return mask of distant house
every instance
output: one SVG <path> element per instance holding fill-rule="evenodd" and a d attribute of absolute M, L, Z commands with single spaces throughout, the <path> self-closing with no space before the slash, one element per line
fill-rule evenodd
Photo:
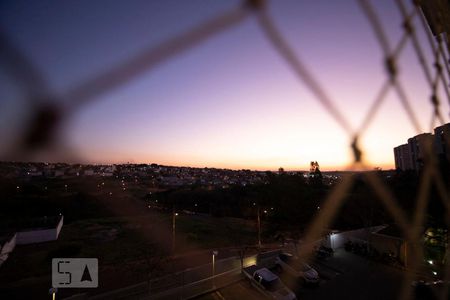
<path fill-rule="evenodd" d="M 162 178 L 162 182 L 164 185 L 173 186 L 180 186 L 184 184 L 183 181 L 179 178 L 175 176 L 170 176 L 172 177 L 164 177 Z"/>
<path fill-rule="evenodd" d="M 34 177 L 43 176 L 43 172 L 41 171 L 29 171 L 31 172 L 27 172 L 27 175 Z"/>
<path fill-rule="evenodd" d="M 54 176 L 57 177 L 63 176 L 64 175 L 64 171 L 62 170 L 55 170 L 54 172 Z"/>
<path fill-rule="evenodd" d="M 72 177 L 79 176 L 80 174 L 80 169 L 76 167 L 72 167 L 68 169 L 65 173 L 66 177 Z"/>
<path fill-rule="evenodd" d="M 103 169 L 101 173 L 102 176 L 109 177 L 113 176 L 115 171 L 116 171 L 116 167 L 115 165 L 111 165 L 113 166 L 109 166 L 104 168 Z"/>
<path fill-rule="evenodd" d="M 90 169 L 86 169 L 85 171 L 84 169 L 84 175 L 87 176 L 93 176 L 95 174 L 94 170 Z"/>

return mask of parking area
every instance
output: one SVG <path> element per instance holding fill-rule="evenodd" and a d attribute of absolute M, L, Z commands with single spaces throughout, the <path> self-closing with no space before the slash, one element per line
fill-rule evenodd
<path fill-rule="evenodd" d="M 402 270 L 396 268 L 371 261 L 343 250 L 338 250 L 333 256 L 323 261 L 317 261 L 312 265 L 319 273 L 321 280 L 320 284 L 316 287 L 312 288 L 297 288 L 295 291 L 299 299 L 394 299 L 398 299 L 399 293 L 403 283 L 404 273 Z M 334 276 L 326 276 L 326 274 L 334 274 Z"/>
<path fill-rule="evenodd" d="M 404 274 L 402 270 L 389 266 L 373 262 L 342 249 L 335 252 L 334 256 L 321 260 L 315 260 L 311 265 L 318 272 L 321 279 L 319 283 L 313 286 L 303 285 L 287 274 L 283 272 L 279 273 L 280 279 L 296 294 L 298 299 L 398 299 L 399 293 L 403 283 Z M 203 300 L 212 299 L 261 299 L 262 295 L 245 279 L 234 284 L 219 290 L 215 293 L 209 294 L 199 298 Z"/>

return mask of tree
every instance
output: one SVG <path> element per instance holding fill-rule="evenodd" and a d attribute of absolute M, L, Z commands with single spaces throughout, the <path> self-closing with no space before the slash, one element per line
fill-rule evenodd
<path fill-rule="evenodd" d="M 311 161 L 310 163 L 309 184 L 315 187 L 322 187 L 323 183 L 323 178 L 319 165 L 317 161 Z"/>

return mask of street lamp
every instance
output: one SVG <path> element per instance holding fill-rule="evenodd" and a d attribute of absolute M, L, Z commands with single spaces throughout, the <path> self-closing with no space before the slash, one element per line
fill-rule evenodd
<path fill-rule="evenodd" d="M 212 252 L 212 279 L 213 287 L 215 287 L 215 277 L 214 279 L 215 273 L 215 256 L 219 255 L 218 254 L 218 251 L 216 250 Z"/>
<path fill-rule="evenodd" d="M 172 218 L 172 252 L 175 253 L 175 237 L 176 221 L 176 216 L 178 216 L 178 213 L 174 212 L 173 211 Z"/>
<path fill-rule="evenodd" d="M 260 208 L 258 204 L 257 211 L 257 219 L 258 235 L 258 247 L 260 250 L 261 246 L 261 225 L 260 212 Z"/>
<path fill-rule="evenodd" d="M 50 288 L 49 290 L 49 294 L 52 295 L 52 300 L 55 300 L 56 298 L 57 288 Z"/>

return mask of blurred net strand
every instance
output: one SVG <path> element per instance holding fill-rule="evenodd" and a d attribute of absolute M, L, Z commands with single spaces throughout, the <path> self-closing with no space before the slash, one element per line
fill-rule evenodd
<path fill-rule="evenodd" d="M 323 230 L 327 229 L 331 223 L 338 210 L 342 205 L 346 197 L 346 194 L 354 184 L 354 175 L 345 175 L 340 183 L 334 187 L 325 200 L 318 214 L 309 225 L 305 234 L 304 242 L 300 248 L 300 252 L 303 257 L 310 255 L 313 250 L 314 245 L 312 243 L 318 239 L 323 235 Z M 356 163 L 351 166 L 355 168 Z"/>
<path fill-rule="evenodd" d="M 447 218 L 450 218 L 450 196 L 448 192 L 447 191 L 446 186 L 442 177 L 438 171 L 437 168 L 433 168 L 433 172 L 432 173 L 437 190 L 442 200 L 442 202 L 446 209 L 447 213 Z"/>
<path fill-rule="evenodd" d="M 366 171 L 363 175 L 369 185 L 388 212 L 397 222 L 407 241 L 414 242 L 420 237 L 421 231 L 420 227 L 424 222 L 425 212 L 432 183 L 433 182 L 445 206 L 448 220 L 450 213 L 449 195 L 444 181 L 435 164 L 426 166 L 420 183 L 413 220 L 408 220 L 406 213 L 399 205 L 389 187 L 361 161 L 362 153 L 357 144 L 358 138 L 372 123 L 381 105 L 386 99 L 389 91 L 393 87 L 406 113 L 417 132 L 422 132 L 404 89 L 397 77 L 396 61 L 410 38 L 428 84 L 433 93 L 431 102 L 434 107 L 433 117 L 444 123 L 439 110 L 437 95 L 440 80 L 450 102 L 447 79 L 442 70 L 441 58 L 449 75 L 449 63 L 440 37 L 434 40 L 418 4 L 414 2 L 414 11 L 408 14 L 403 1 L 397 0 L 397 4 L 402 15 L 404 32 L 392 52 L 388 40 L 377 14 L 367 0 L 357 0 L 367 18 L 384 53 L 387 75 L 358 130 L 354 133 L 347 120 L 341 113 L 319 83 L 296 55 L 263 7 L 263 1 L 244 1 L 245 5 L 206 22 L 153 48 L 147 50 L 112 69 L 89 80 L 70 90 L 63 99 L 68 101 L 70 110 L 93 99 L 97 96 L 118 86 L 153 68 L 160 63 L 188 49 L 231 26 L 245 19 L 251 8 L 255 11 L 261 28 L 272 45 L 293 69 L 302 84 L 306 85 L 326 110 L 345 131 L 353 138 L 351 146 L 354 154 L 354 161 L 350 168 L 360 167 Z M 337 214 L 354 182 L 354 175 L 346 175 L 332 190 L 325 200 L 319 213 L 308 226 L 305 236 L 305 247 L 313 247 L 309 244 L 320 237 Z M 419 15 L 433 53 L 436 72 L 433 80 L 426 58 L 415 33 L 412 20 Z M 13 73 L 20 72 L 13 77 L 28 84 L 30 79 L 23 75 L 37 76 L 38 81 L 32 82 L 30 90 L 35 89 L 34 84 L 42 79 L 32 66 L 30 74 L 19 74 L 28 68 L 27 59 L 18 56 L 11 65 Z M 407 273 L 402 290 L 402 299 L 411 294 L 410 281 L 415 275 Z M 423 256 L 423 245 L 417 249 L 413 249 L 412 266 L 419 265 Z M 44 80 L 36 87 L 45 86 Z M 5 49 L 0 54 L 5 56 Z M 450 272 L 446 271 L 447 279 Z"/>
<path fill-rule="evenodd" d="M 373 29 L 376 37 L 384 53 L 387 54 L 391 52 L 391 51 L 388 40 L 382 28 L 380 20 L 371 6 L 368 1 L 362 0 L 358 0 L 358 2 L 364 13 L 365 13 L 366 17 L 372 25 L 372 29 Z"/>
<path fill-rule="evenodd" d="M 38 70 L 4 35 L 0 35 L 0 55 L 6 59 L 9 71 L 16 82 L 28 92 L 27 99 L 30 103 L 39 101 L 41 103 L 35 103 L 31 117 L 26 121 L 27 125 L 22 137 L 9 153 L 11 159 L 15 160 L 19 157 L 33 158 L 33 154 L 39 153 L 39 151 L 53 151 L 64 123 L 68 119 L 69 115 L 75 113 L 81 105 L 96 100 L 99 95 L 114 88 L 119 85 L 127 82 L 146 71 L 150 70 L 160 63 L 194 46 L 245 19 L 250 10 L 248 6 L 243 5 L 211 19 L 196 27 L 145 51 L 110 70 L 98 75 L 71 89 L 61 97 L 52 94 L 41 74 Z"/>
<path fill-rule="evenodd" d="M 432 169 L 432 165 L 427 165 L 419 189 L 419 193 L 416 204 L 414 219 L 409 222 L 404 212 L 396 203 L 395 198 L 388 189 L 382 182 L 376 174 L 369 172 L 364 174 L 368 182 L 372 187 L 388 211 L 398 222 L 408 242 L 413 245 L 411 254 L 412 258 L 410 268 L 415 269 L 423 259 L 423 246 L 416 247 L 419 243 L 421 231 L 421 225 L 424 221 L 425 214 L 424 212 L 429 199 L 428 194 L 430 190 L 432 177 L 431 175 Z M 332 190 L 322 206 L 322 209 L 309 226 L 305 235 L 305 242 L 300 249 L 302 257 L 311 252 L 314 246 L 313 242 L 319 238 L 323 234 L 323 230 L 329 226 L 340 208 L 345 201 L 345 194 L 349 191 L 353 184 L 354 180 L 354 175 L 347 176 Z M 416 275 L 408 271 L 404 277 L 401 292 L 401 299 L 409 299 L 412 291 L 411 282 Z M 365 167 L 368 172 L 368 168 L 361 163 L 355 162 L 352 166 L 360 165 Z"/>
<path fill-rule="evenodd" d="M 441 124 L 445 123 L 439 108 L 439 100 L 437 90 L 438 86 L 438 80 L 440 79 L 439 72 L 437 72 L 437 75 L 433 81 L 429 68 L 429 65 L 418 40 L 415 29 L 412 23 L 412 19 L 413 13 L 408 16 L 406 7 L 403 0 L 396 0 L 397 5 L 404 19 L 403 28 L 410 38 L 414 49 L 428 84 L 432 93 L 430 100 L 434 108 L 433 114 L 431 118 L 430 127 L 430 131 L 433 130 L 435 124 L 436 118 L 438 119 Z M 415 5 L 413 12 L 416 14 L 421 12 L 416 9 Z M 423 29 L 427 32 L 427 27 Z M 448 92 L 446 88 L 443 89 Z"/>
<path fill-rule="evenodd" d="M 435 66 L 437 70 L 437 75 L 441 80 L 443 85 L 444 85 L 447 98 L 450 106 L 450 86 L 449 82 L 450 78 L 450 60 L 446 53 L 445 48 L 442 44 L 442 39 L 439 35 L 437 38 L 438 51 L 438 55 L 435 64 Z M 448 80 L 442 71 L 442 64 L 444 65 L 447 72 L 446 75 L 447 73 Z M 445 63 L 441 63 L 441 58 L 444 62 Z"/>
<path fill-rule="evenodd" d="M 440 173 L 438 171 L 437 167 L 433 167 L 435 168 L 430 168 L 431 176 L 441 200 L 445 208 L 445 216 L 446 216 L 445 220 L 448 228 L 450 225 L 450 197 L 446 189 L 445 184 Z M 449 253 L 450 252 L 446 251 L 444 259 L 445 261 L 443 281 L 446 282 L 450 282 L 450 260 Z M 449 290 L 449 286 L 447 284 L 441 292 L 436 291 L 435 295 L 436 299 L 444 299 L 442 300 L 448 299 Z"/>
<path fill-rule="evenodd" d="M 372 103 L 362 122 L 358 129 L 358 135 L 362 135 L 372 122 L 383 102 L 384 102 L 387 97 L 387 95 L 391 89 L 391 83 L 390 79 L 386 79 L 379 90 L 374 101 Z"/>
<path fill-rule="evenodd" d="M 402 26 L 403 32 L 401 37 L 399 41 L 392 52 L 392 54 L 389 52 L 384 52 L 386 57 L 394 61 L 398 60 L 402 52 L 406 46 L 408 41 L 412 38 L 412 34 L 415 32 L 414 27 L 412 24 L 412 21 L 415 17 L 418 11 L 414 9 L 409 13 L 407 12 L 406 7 L 404 12 L 402 9 L 399 9 L 402 15 L 403 19 Z M 373 15 L 377 15 L 374 8 L 369 5 L 369 8 L 373 10 Z M 380 32 L 384 32 L 383 26 L 378 23 L 380 27 Z M 399 2 L 400 0 L 396 0 L 397 5 L 400 6 Z M 371 1 L 367 0 L 365 1 Z M 378 16 L 377 19 L 378 21 Z"/>
<path fill-rule="evenodd" d="M 424 73 L 426 79 L 428 83 L 429 87 L 433 87 L 433 82 L 430 70 L 429 69 L 429 65 L 418 40 L 415 29 L 410 18 L 408 18 L 407 14 L 407 10 L 403 0 L 396 0 L 397 5 L 405 21 L 403 25 L 404 30 L 408 33 L 411 38 L 414 48 L 420 64 Z M 416 15 L 421 13 L 416 8 L 414 11 Z"/>
<path fill-rule="evenodd" d="M 443 58 L 443 64 L 447 71 L 447 75 L 450 81 L 450 70 L 449 66 L 450 62 L 446 56 L 446 53 L 442 46 L 442 40 L 439 36 L 433 37 L 431 30 L 428 25 L 424 15 L 421 10 L 419 3 L 414 3 L 414 8 L 418 11 L 419 19 L 427 37 L 428 43 L 433 53 L 434 61 L 434 65 L 436 69 L 436 77 L 440 78 L 442 82 L 444 91 L 447 97 L 448 104 L 450 105 L 450 94 L 449 89 L 450 87 L 445 75 L 442 73 L 441 60 Z M 431 100 L 434 106 L 439 103 L 434 104 L 439 100 L 433 97 Z M 436 90 L 432 90 L 436 93 L 432 95 L 437 97 L 437 85 Z M 438 44 L 437 48 L 435 44 Z M 450 110 L 449 115 L 450 117 Z"/>
<path fill-rule="evenodd" d="M 433 94 L 431 95 L 430 100 L 434 108 L 435 115 L 438 120 L 443 124 L 444 123 L 443 118 L 440 112 L 439 108 L 440 102 L 438 93 L 439 83 L 442 82 L 442 88 L 447 97 L 450 106 L 450 96 L 448 84 L 445 76 L 442 71 L 442 66 L 440 62 L 440 58 L 443 53 L 442 47 L 438 47 L 437 50 L 436 58 L 434 63 L 436 71 L 435 77 L 432 84 L 432 90 Z"/>
<path fill-rule="evenodd" d="M 310 72 L 297 57 L 283 36 L 265 10 L 260 10 L 257 15 L 259 24 L 263 32 L 271 44 L 286 61 L 293 70 L 297 76 L 310 90 L 326 110 L 345 131 L 349 134 L 353 134 L 353 130 L 350 125 L 318 82 Z"/>
<path fill-rule="evenodd" d="M 394 52 L 391 52 L 388 40 L 380 21 L 375 11 L 368 0 L 357 0 L 369 21 L 377 39 L 384 53 L 386 66 L 387 71 L 398 97 L 414 128 L 417 133 L 422 133 L 421 127 L 406 95 L 397 78 L 398 72 L 396 65 L 396 59 L 406 44 L 408 34 L 405 32 L 396 47 Z"/>
<path fill-rule="evenodd" d="M 422 178 L 419 189 L 419 194 L 415 211 L 414 225 L 412 229 L 414 232 L 414 237 L 416 240 L 416 245 L 413 249 L 412 254 L 413 258 L 411 266 L 412 270 L 419 269 L 420 265 L 419 262 L 424 262 L 424 255 L 425 245 L 420 241 L 422 227 L 425 223 L 425 219 L 427 206 L 430 201 L 431 185 L 434 179 L 435 186 L 443 184 L 441 174 L 437 172 L 437 161 L 433 154 L 433 144 L 430 142 L 426 144 L 426 154 L 428 162 L 424 167 Z M 441 200 L 443 202 L 445 209 L 446 221 L 448 225 L 450 218 L 449 199 L 445 189 L 441 192 L 438 186 L 438 193 L 441 193 Z M 410 295 L 408 290 L 411 281 L 414 279 L 413 274 L 407 273 L 402 293 L 404 299 Z M 447 299 L 449 286 L 445 285 L 441 291 L 433 291 L 434 296 L 438 299 Z M 450 261 L 445 259 L 443 282 L 449 282 L 450 277 Z M 446 256 L 449 254 L 446 251 Z"/>
<path fill-rule="evenodd" d="M 244 20 L 248 15 L 249 11 L 245 6 L 240 6 L 235 9 L 215 17 L 156 46 L 146 50 L 117 66 L 84 82 L 69 90 L 63 98 L 67 100 L 72 106 L 82 104 L 98 96 L 103 93 L 111 90 L 129 81 L 142 73 L 147 72 L 166 60 L 202 42 L 232 26 L 237 24 Z"/>
<path fill-rule="evenodd" d="M 427 207 L 428 201 L 427 193 L 430 191 L 432 175 L 431 177 L 431 166 L 427 165 L 424 169 L 423 174 L 423 178 L 419 184 L 419 189 L 418 196 L 416 202 L 415 213 L 412 220 L 413 226 L 412 225 L 413 235 L 412 233 L 414 239 L 417 240 L 420 234 L 421 229 L 420 227 L 424 222 L 425 212 Z"/>
<path fill-rule="evenodd" d="M 437 40 L 437 43 L 440 50 L 441 58 L 444 62 L 443 64 L 447 72 L 447 74 L 446 72 L 447 77 L 442 74 L 441 75 L 441 79 L 443 80 L 444 84 L 447 88 L 447 94 L 449 103 L 450 105 L 450 92 L 449 94 L 450 85 L 449 80 L 450 82 L 450 56 L 449 58 L 450 53 L 447 51 L 450 51 L 450 50 L 446 51 L 447 48 L 443 46 L 443 40 L 440 36 Z M 440 61 L 437 63 L 441 64 Z"/>
<path fill-rule="evenodd" d="M 364 175 L 378 196 L 377 198 L 381 200 L 384 205 L 397 222 L 396 224 L 400 227 L 408 243 L 414 245 L 408 249 L 412 250 L 408 262 L 412 261 L 412 263 L 408 266 L 414 270 L 414 268 L 418 262 L 415 244 L 414 228 L 414 224 L 412 230 L 409 228 L 411 223 L 408 221 L 403 209 L 400 208 L 396 202 L 395 197 L 376 175 L 369 172 Z M 416 276 L 410 272 L 405 272 L 402 285 L 400 292 L 400 299 L 410 299 L 412 291 L 411 282 Z"/>
<path fill-rule="evenodd" d="M 413 220 L 409 223 L 403 210 L 395 204 L 396 202 L 394 196 L 390 194 L 389 190 L 380 180 L 376 175 L 369 172 L 364 174 L 372 182 L 376 193 L 382 192 L 378 198 L 382 200 L 385 206 L 390 204 L 391 208 L 386 207 L 388 211 L 397 215 L 394 219 L 404 221 L 403 225 L 399 224 L 405 236 L 412 247 L 407 247 L 410 249 L 408 263 L 409 270 L 418 270 L 424 258 L 424 246 L 421 242 L 421 237 L 422 227 L 425 223 L 425 212 L 430 199 L 431 183 L 435 180 L 436 185 L 440 185 L 441 200 L 443 201 L 446 209 L 446 217 L 448 222 L 450 216 L 448 195 L 443 184 L 441 175 L 437 170 L 437 163 L 433 153 L 433 147 L 431 141 L 425 144 L 425 153 L 428 164 L 425 164 L 421 179 L 416 205 L 414 212 Z M 418 274 L 408 271 L 403 279 L 403 283 L 400 295 L 400 299 L 410 299 L 412 292 L 411 282 Z M 448 281 L 450 273 L 449 271 L 450 263 L 447 259 L 445 262 L 444 279 Z M 448 294 L 448 285 L 444 289 L 440 294 L 444 296 Z"/>
<path fill-rule="evenodd" d="M 30 104 L 41 96 L 49 96 L 49 91 L 48 84 L 39 70 L 32 62 L 15 44 L 9 36 L 0 30 L 0 59 L 3 63 L 3 67 L 15 82 L 20 85 L 26 94 L 26 100 L 30 102 Z"/>
<path fill-rule="evenodd" d="M 412 240 L 409 228 L 410 224 L 405 213 L 402 208 L 398 205 L 396 200 L 390 189 L 385 186 L 377 175 L 372 173 L 373 172 L 369 172 L 363 176 L 367 179 L 367 182 L 373 189 L 375 193 L 381 201 L 384 206 L 389 214 L 398 222 L 396 223 L 405 235 L 407 240 Z"/>
<path fill-rule="evenodd" d="M 395 90 L 397 94 L 401 104 L 402 104 L 403 108 L 408 116 L 410 121 L 414 128 L 417 134 L 423 133 L 422 129 L 416 115 L 413 110 L 408 97 L 403 86 L 400 82 L 398 78 L 395 78 L 393 82 L 394 84 L 394 90 Z"/>
<path fill-rule="evenodd" d="M 422 27 L 423 27 L 427 37 L 428 43 L 433 53 L 433 56 L 435 59 L 439 57 L 438 52 L 439 44 L 443 48 L 442 45 L 442 38 L 439 36 L 434 37 L 429 27 L 426 19 L 420 8 L 419 4 L 417 4 L 416 6 L 415 4 L 415 9 L 420 13 L 417 13 L 421 16 L 419 17 Z M 450 76 L 450 71 L 449 66 L 450 62 L 446 56 L 446 53 L 444 49 L 442 49 L 442 54 L 444 61 L 444 65 L 447 71 L 447 75 Z M 439 60 L 434 62 L 436 64 L 440 64 L 441 62 Z"/>

